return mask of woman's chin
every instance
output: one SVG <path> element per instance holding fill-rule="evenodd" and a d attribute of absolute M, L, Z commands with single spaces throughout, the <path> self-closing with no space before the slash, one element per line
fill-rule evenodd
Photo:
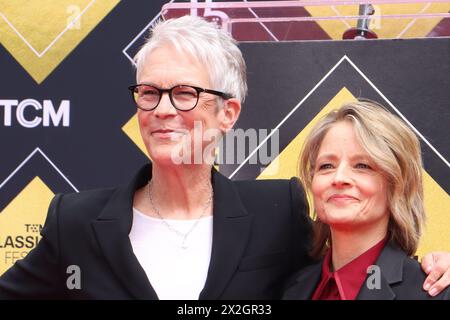
<path fill-rule="evenodd" d="M 323 215 L 320 218 L 321 221 L 329 225 L 331 228 L 336 229 L 346 229 L 354 227 L 359 224 L 358 223 L 358 218 L 354 215 L 350 214 L 346 213 L 348 214 L 329 214 Z"/>
<path fill-rule="evenodd" d="M 187 165 L 196 164 L 194 157 L 186 154 L 182 152 L 178 152 L 177 150 L 173 150 L 169 151 L 168 150 L 164 152 L 154 152 L 150 153 L 150 157 L 153 163 L 162 166 L 172 166 Z"/>
<path fill-rule="evenodd" d="M 149 152 L 149 156 L 152 162 L 155 164 L 167 166 L 168 165 L 179 165 L 178 156 L 173 147 L 166 146 L 162 147 L 158 146 L 160 147 L 155 148 Z"/>

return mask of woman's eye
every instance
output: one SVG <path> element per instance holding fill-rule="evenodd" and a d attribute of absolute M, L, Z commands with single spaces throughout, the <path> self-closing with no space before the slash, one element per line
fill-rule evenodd
<path fill-rule="evenodd" d="M 371 169 L 371 168 L 368 164 L 362 163 L 358 163 L 355 167 L 359 169 Z"/>
<path fill-rule="evenodd" d="M 178 97 L 194 97 L 196 96 L 196 92 L 190 91 L 179 91 L 174 94 Z"/>
<path fill-rule="evenodd" d="M 143 91 L 142 94 L 143 95 L 148 95 L 146 96 L 151 95 L 158 95 L 159 93 L 157 91 L 153 90 L 145 90 L 147 91 Z"/>
<path fill-rule="evenodd" d="M 319 165 L 319 170 L 333 169 L 331 168 L 333 168 L 332 164 L 328 163 L 324 164 Z"/>

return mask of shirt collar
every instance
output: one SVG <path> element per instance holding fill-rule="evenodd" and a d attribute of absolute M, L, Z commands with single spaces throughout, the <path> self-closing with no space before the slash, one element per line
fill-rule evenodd
<path fill-rule="evenodd" d="M 331 281 L 335 281 L 341 300 L 354 300 L 359 292 L 367 276 L 367 268 L 375 263 L 387 241 L 387 236 L 385 238 L 351 261 L 339 269 L 333 272 L 330 269 L 332 258 L 332 249 L 328 250 L 323 262 L 322 269 L 322 278 L 320 287 L 324 288 L 327 283 Z"/>

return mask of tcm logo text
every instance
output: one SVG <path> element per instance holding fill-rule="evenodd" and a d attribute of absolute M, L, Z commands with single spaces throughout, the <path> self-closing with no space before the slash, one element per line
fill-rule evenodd
<path fill-rule="evenodd" d="M 3 110 L 3 126 L 8 127 L 18 125 L 27 128 L 34 128 L 39 126 L 48 127 L 70 127 L 70 100 L 63 100 L 58 104 L 54 103 L 50 100 L 44 100 L 41 102 L 34 99 L 26 99 L 21 101 L 13 99 L 0 99 L 0 122 L 1 120 L 1 113 Z"/>

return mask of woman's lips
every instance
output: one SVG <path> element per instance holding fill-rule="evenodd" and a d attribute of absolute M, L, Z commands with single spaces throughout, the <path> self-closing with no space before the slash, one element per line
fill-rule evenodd
<path fill-rule="evenodd" d="M 357 198 L 350 195 L 342 194 L 337 194 L 333 195 L 328 198 L 328 202 L 344 203 L 358 201 L 358 199 Z"/>
<path fill-rule="evenodd" d="M 152 137 L 153 136 L 162 139 L 172 139 L 176 138 L 180 136 L 185 132 L 180 130 L 166 129 L 158 129 L 151 132 Z"/>

